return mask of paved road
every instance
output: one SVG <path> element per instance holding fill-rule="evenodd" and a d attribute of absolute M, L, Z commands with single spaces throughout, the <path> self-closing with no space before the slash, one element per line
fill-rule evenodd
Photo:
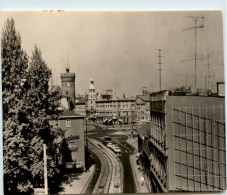
<path fill-rule="evenodd" d="M 89 139 L 89 148 L 97 155 L 101 162 L 101 171 L 97 182 L 94 188 L 93 193 L 93 194 L 108 193 L 122 193 L 123 186 L 121 181 L 123 174 L 123 168 L 116 155 L 110 150 L 105 146 L 99 142 L 93 139 Z"/>
<path fill-rule="evenodd" d="M 123 182 L 122 189 L 123 189 L 123 193 L 135 193 L 136 191 L 135 182 L 134 184 L 133 174 L 130 162 L 130 155 L 134 152 L 134 148 L 129 145 L 126 141 L 127 137 L 127 132 L 121 132 L 114 130 L 107 129 L 103 129 L 99 127 L 96 126 L 96 128 L 89 131 L 88 133 L 88 137 L 101 142 L 101 137 L 107 135 L 111 136 L 112 140 L 120 147 L 122 151 L 122 156 L 121 154 L 120 161 L 121 161 L 123 166 L 122 170 L 124 170 L 122 178 Z M 118 184 L 114 184 L 114 186 L 110 186 L 111 192 L 117 193 Z M 119 171 L 118 169 L 112 170 L 113 167 L 116 167 L 112 165 L 107 168 L 104 169 L 110 169 L 107 171 L 111 171 L 108 173 L 115 171 L 115 176 L 118 172 L 119 175 Z M 105 189 L 101 190 L 101 189 L 105 187 L 100 187 L 99 191 L 96 192 L 101 194 L 103 190 L 105 193 Z M 103 183 L 105 179 L 107 183 L 108 181 L 109 183 L 108 176 L 107 178 L 103 178 Z M 110 151 L 109 149 L 103 145 L 103 147 L 105 147 L 106 152 L 106 148 Z M 113 151 L 111 155 L 114 155 Z M 103 162 L 107 162 L 104 159 Z M 119 190 L 118 193 L 120 192 Z"/>

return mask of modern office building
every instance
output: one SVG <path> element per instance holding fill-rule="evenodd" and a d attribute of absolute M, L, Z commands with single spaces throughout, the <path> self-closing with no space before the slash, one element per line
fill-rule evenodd
<path fill-rule="evenodd" d="M 138 141 L 141 163 L 145 169 L 152 189 L 155 192 L 188 191 L 193 192 L 214 192 L 226 190 L 226 156 L 225 133 L 225 99 L 221 97 L 195 96 L 172 96 L 168 95 L 168 91 L 161 91 L 159 92 L 150 94 L 150 112 L 151 122 L 145 125 L 149 126 L 151 132 L 147 131 L 147 127 L 143 126 L 138 130 Z"/>

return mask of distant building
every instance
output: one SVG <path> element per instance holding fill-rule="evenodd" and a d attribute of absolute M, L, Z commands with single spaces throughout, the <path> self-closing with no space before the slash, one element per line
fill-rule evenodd
<path fill-rule="evenodd" d="M 147 90 L 146 91 L 143 87 L 143 93 L 142 95 L 138 95 L 137 94 L 135 103 L 136 117 L 137 123 L 140 124 L 144 122 L 150 121 L 150 95 Z"/>
<path fill-rule="evenodd" d="M 90 79 L 90 83 L 89 90 L 87 98 L 87 106 L 86 104 L 87 113 L 88 115 L 92 115 L 95 114 L 96 105 L 97 95 L 95 90 L 94 81 L 93 79 Z"/>
<path fill-rule="evenodd" d="M 221 97 L 225 97 L 225 85 L 224 81 L 220 82 L 217 82 L 217 95 Z"/>
<path fill-rule="evenodd" d="M 101 99 L 104 100 L 109 100 L 113 98 L 113 93 L 112 89 L 108 89 L 103 93 L 101 93 Z"/>
<path fill-rule="evenodd" d="M 96 103 L 96 113 L 97 119 L 102 121 L 107 120 L 112 120 L 116 122 L 117 121 L 123 124 L 133 124 L 136 122 L 135 103 L 135 99 L 112 99 L 110 100 L 97 100 Z"/>
<path fill-rule="evenodd" d="M 83 116 L 86 116 L 86 106 L 85 97 L 81 98 L 79 99 L 81 100 L 76 101 L 75 105 L 76 109 L 75 107 L 75 113 L 79 114 Z"/>
<path fill-rule="evenodd" d="M 80 170 L 85 170 L 85 156 L 84 125 L 84 117 L 75 113 L 71 111 L 66 110 L 60 115 L 58 120 L 50 120 L 50 124 L 54 126 L 54 127 L 58 127 L 65 131 L 65 135 L 64 136 L 66 140 L 66 144 L 68 147 L 70 151 L 70 153 L 65 152 L 64 148 L 60 148 L 60 142 L 61 144 L 62 140 L 58 138 L 56 141 L 55 161 L 57 165 L 65 165 L 67 169 Z"/>
<path fill-rule="evenodd" d="M 162 91 L 150 94 L 150 112 L 151 122 L 146 124 L 138 129 L 138 143 L 141 163 L 145 170 L 153 192 L 159 192 L 184 191 L 197 192 L 211 192 L 222 191 L 226 189 L 226 159 L 225 136 L 225 99 L 218 97 L 190 96 L 172 96 L 168 95 L 168 91 Z"/>
<path fill-rule="evenodd" d="M 75 101 L 75 73 L 71 73 L 70 74 L 69 69 L 67 66 L 66 71 L 66 73 L 61 73 L 61 78 L 62 88 L 63 96 L 67 98 L 70 98 L 71 102 L 72 105 L 69 107 L 74 107 Z"/>

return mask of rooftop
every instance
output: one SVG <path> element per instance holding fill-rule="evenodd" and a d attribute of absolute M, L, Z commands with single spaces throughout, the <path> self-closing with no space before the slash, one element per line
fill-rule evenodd
<path fill-rule="evenodd" d="M 150 136 L 150 129 L 151 125 L 150 127 L 150 122 L 144 122 L 141 127 L 140 126 L 137 130 L 138 134 L 142 137 L 142 136 L 147 137 L 145 136 Z"/>
<path fill-rule="evenodd" d="M 69 110 L 64 110 L 63 112 L 59 117 L 60 119 L 69 118 L 83 118 L 85 117 L 81 115 Z"/>

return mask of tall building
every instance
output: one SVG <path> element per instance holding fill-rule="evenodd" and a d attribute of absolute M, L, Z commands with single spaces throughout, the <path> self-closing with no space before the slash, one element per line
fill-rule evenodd
<path fill-rule="evenodd" d="M 93 115 L 95 113 L 96 103 L 95 101 L 97 100 L 97 95 L 95 91 L 94 81 L 91 77 L 90 81 L 89 92 L 88 91 L 87 102 L 87 111 L 89 115 Z"/>
<path fill-rule="evenodd" d="M 170 96 L 167 91 L 161 91 L 150 95 L 150 112 L 151 122 L 138 129 L 138 147 L 141 154 L 140 158 L 141 163 L 145 170 L 151 186 L 154 192 L 188 191 L 193 192 L 214 192 L 226 190 L 226 163 L 225 128 L 225 99 L 220 97 L 196 96 Z"/>
<path fill-rule="evenodd" d="M 75 102 L 75 73 L 70 73 L 69 67 L 66 68 L 66 73 L 61 73 L 61 79 L 63 95 L 66 97 L 70 98 L 74 106 Z"/>

